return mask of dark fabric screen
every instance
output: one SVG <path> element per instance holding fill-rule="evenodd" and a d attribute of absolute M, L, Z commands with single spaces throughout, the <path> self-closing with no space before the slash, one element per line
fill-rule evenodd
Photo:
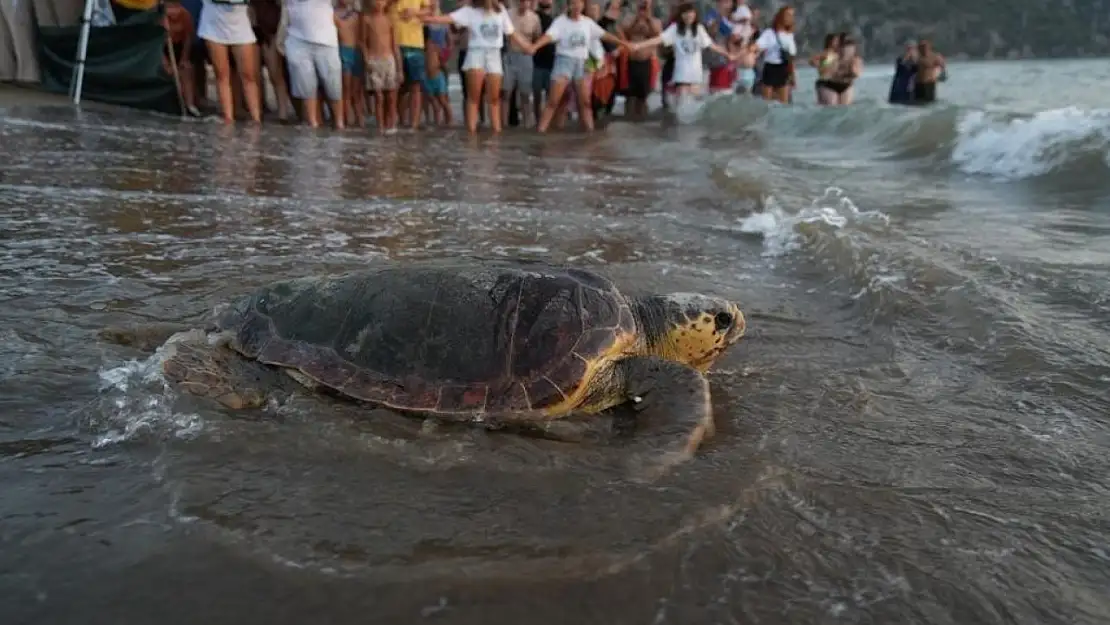
<path fill-rule="evenodd" d="M 182 113 L 173 78 L 166 74 L 162 66 L 163 49 L 166 41 L 166 31 L 161 24 L 161 11 L 144 11 L 129 15 L 122 23 L 112 26 L 91 28 L 86 60 L 82 99 L 127 106 L 177 115 Z M 38 27 L 38 42 L 43 88 L 55 93 L 69 93 L 80 36 L 81 25 L 63 27 Z"/>

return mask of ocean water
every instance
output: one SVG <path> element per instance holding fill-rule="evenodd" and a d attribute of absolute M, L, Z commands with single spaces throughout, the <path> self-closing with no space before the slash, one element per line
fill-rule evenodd
<path fill-rule="evenodd" d="M 953 63 L 936 107 L 902 108 L 884 104 L 891 67 L 868 67 L 852 108 L 813 107 L 812 75 L 803 72 L 793 108 L 725 95 L 687 106 L 671 122 L 613 123 L 595 135 L 514 131 L 471 139 L 458 129 L 393 135 L 181 121 L 133 112 L 81 112 L 52 107 L 0 109 L 0 568 L 0 605 L 7 623 L 700 623 L 1101 624 L 1110 621 L 1110 115 L 1103 95 L 1110 71 L 1102 61 Z M 172 322 L 199 326 L 213 306 L 270 280 L 357 268 L 382 262 L 462 255 L 535 258 L 590 267 L 612 276 L 626 291 L 701 290 L 738 299 L 748 316 L 749 335 L 723 358 L 711 374 L 718 433 L 692 461 L 654 485 L 630 483 L 588 461 L 619 448 L 571 446 L 463 427 L 428 433 L 410 419 L 303 392 L 278 397 L 262 411 L 230 412 L 184 395 L 164 384 L 158 352 L 101 340 L 103 327 Z"/>

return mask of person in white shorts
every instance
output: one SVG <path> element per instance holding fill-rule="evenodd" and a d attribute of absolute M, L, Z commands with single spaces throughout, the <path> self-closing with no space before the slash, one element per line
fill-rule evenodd
<path fill-rule="evenodd" d="M 521 119 L 521 127 L 529 127 L 530 96 L 532 89 L 534 65 L 532 55 L 514 44 L 509 46 L 505 56 L 505 72 L 502 87 L 503 99 L 512 97 L 514 88 L 517 92 L 517 104 Z M 533 0 L 518 0 L 517 8 L 509 14 L 517 33 L 530 43 L 538 39 L 543 33 L 539 16 L 532 8 Z M 503 125 L 507 125 L 510 106 L 504 106 Z"/>
<path fill-rule="evenodd" d="M 538 132 L 544 133 L 550 125 L 567 87 L 572 81 L 578 95 L 579 118 L 586 130 L 592 131 L 594 127 L 586 74 L 586 63 L 592 43 L 598 39 L 626 48 L 627 42 L 605 31 L 598 24 L 583 13 L 586 0 L 569 0 L 566 14 L 557 17 L 544 35 L 532 45 L 532 52 L 552 42 L 556 43 L 555 58 L 549 95 L 537 127 Z"/>
<path fill-rule="evenodd" d="M 531 53 L 531 44 L 517 33 L 507 11 L 495 0 L 475 0 L 472 6 L 463 6 L 447 15 L 426 15 L 421 19 L 428 24 L 452 25 L 466 28 L 468 32 L 468 47 L 463 69 L 466 76 L 466 99 L 464 115 L 468 132 L 476 132 L 481 93 L 485 87 L 489 109 L 491 128 L 495 133 L 502 130 L 501 89 L 503 70 L 501 55 L 506 35 L 517 46 Z"/>
<path fill-rule="evenodd" d="M 234 105 L 231 80 L 230 55 L 234 56 L 247 108 L 253 122 L 261 122 L 261 93 L 257 79 L 259 58 L 257 43 L 250 19 L 247 0 L 203 0 L 197 35 L 205 42 L 209 59 L 214 69 L 222 116 L 226 123 L 234 123 Z"/>
<path fill-rule="evenodd" d="M 285 56 L 289 67 L 292 96 L 303 100 L 306 121 L 310 127 L 317 128 L 320 124 L 319 90 L 321 86 L 328 101 L 335 129 L 344 129 L 344 114 L 342 80 L 342 67 L 339 50 L 338 34 L 331 0 L 286 0 L 288 20 L 287 37 L 285 41 Z"/>

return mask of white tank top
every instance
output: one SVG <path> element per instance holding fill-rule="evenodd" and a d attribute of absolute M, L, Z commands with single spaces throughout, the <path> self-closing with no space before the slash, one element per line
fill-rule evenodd
<path fill-rule="evenodd" d="M 331 0 L 287 0 L 288 22 L 287 35 L 316 44 L 334 47 L 338 46 L 338 34 L 334 19 L 334 10 Z"/>

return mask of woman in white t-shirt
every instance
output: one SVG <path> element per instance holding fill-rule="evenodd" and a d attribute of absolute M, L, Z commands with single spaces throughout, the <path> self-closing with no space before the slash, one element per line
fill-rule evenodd
<path fill-rule="evenodd" d="M 703 81 L 702 51 L 707 48 L 730 60 L 734 60 L 731 54 L 724 48 L 713 42 L 708 32 L 700 22 L 696 6 L 693 2 L 685 2 L 676 9 L 678 19 L 657 36 L 631 45 L 633 51 L 647 47 L 662 45 L 674 48 L 675 63 L 672 81 L 676 88 L 676 97 L 680 98 L 698 92 Z"/>
<path fill-rule="evenodd" d="M 774 16 L 771 27 L 763 30 L 756 42 L 756 47 L 762 52 L 764 61 L 760 86 L 762 97 L 768 100 L 773 99 L 785 104 L 790 101 L 790 92 L 794 82 L 793 77 L 794 67 L 793 60 L 797 53 L 797 48 L 794 37 L 794 10 L 789 6 L 783 6 Z"/>
<path fill-rule="evenodd" d="M 468 39 L 466 57 L 462 68 L 466 80 L 464 117 L 468 131 L 474 133 L 477 129 L 481 95 L 484 89 L 489 106 L 490 124 L 494 132 L 501 132 L 501 85 L 503 77 L 502 50 L 504 46 L 504 39 L 507 35 L 522 51 L 534 52 L 529 42 L 517 33 L 508 13 L 497 0 L 476 0 L 472 5 L 464 6 L 446 15 L 428 15 L 422 18 L 425 24 L 439 24 L 466 28 Z"/>
<path fill-rule="evenodd" d="M 203 0 L 202 9 L 197 34 L 199 38 L 205 41 L 208 58 L 213 67 L 217 83 L 217 90 L 223 119 L 227 123 L 234 123 L 234 106 L 231 81 L 230 56 L 234 55 L 244 97 L 251 119 L 256 123 L 261 121 L 261 94 L 257 79 L 259 72 L 259 52 L 248 9 L 248 0 Z"/>
<path fill-rule="evenodd" d="M 591 44 L 596 39 L 627 48 L 627 42 L 605 31 L 593 20 L 583 14 L 585 0 L 569 0 L 566 13 L 555 18 L 545 34 L 528 48 L 533 52 L 553 42 L 556 47 L 548 98 L 537 127 L 540 133 L 547 132 L 568 84 L 573 81 L 578 96 L 577 101 L 579 116 L 582 124 L 588 131 L 594 128 L 590 94 L 586 80 L 586 64 Z"/>

